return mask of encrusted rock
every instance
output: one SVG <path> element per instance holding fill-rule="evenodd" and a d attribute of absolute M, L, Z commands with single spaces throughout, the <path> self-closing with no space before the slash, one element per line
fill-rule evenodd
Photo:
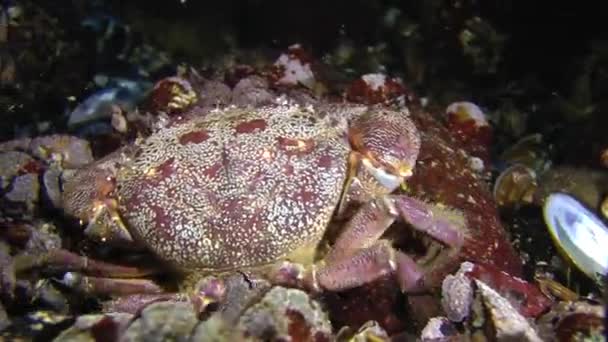
<path fill-rule="evenodd" d="M 268 82 L 262 77 L 253 75 L 253 76 L 248 77 L 241 80 L 236 84 L 233 90 L 232 103 L 238 106 L 251 106 L 256 107 L 264 105 L 272 104 L 276 96 L 269 91 L 268 86 Z"/>
<path fill-rule="evenodd" d="M 546 314 L 541 317 L 538 321 L 539 333 L 543 340 L 548 341 L 600 341 L 605 337 L 606 327 L 604 326 L 605 318 L 605 312 L 602 304 L 585 301 L 577 301 L 575 302 L 562 302 L 558 303 Z"/>
<path fill-rule="evenodd" d="M 260 302 L 254 305 L 244 312 L 237 325 L 237 329 L 245 332 L 246 336 L 267 340 L 302 341 L 330 341 L 332 334 L 332 327 L 327 315 L 318 303 L 314 301 L 304 292 L 299 290 L 280 287 L 274 287 L 264 296 Z"/>
<path fill-rule="evenodd" d="M 190 336 L 198 322 L 199 322 L 190 303 L 182 302 L 161 302 L 151 304 L 142 311 L 141 316 L 130 325 L 121 339 L 121 341 L 188 341 Z"/>
<path fill-rule="evenodd" d="M 231 102 L 232 95 L 232 91 L 227 85 L 222 82 L 213 80 L 208 80 L 210 81 L 205 81 L 201 88 L 198 92 L 198 99 L 197 105 L 204 108 L 208 108 L 223 107 L 229 105 Z"/>
<path fill-rule="evenodd" d="M 131 321 L 133 316 L 129 314 L 119 313 L 114 313 L 110 314 L 102 314 L 86 315 L 78 317 L 75 323 L 69 328 L 65 330 L 54 339 L 54 342 L 73 341 L 80 341 L 84 342 L 95 341 L 117 341 L 120 336 L 125 330 Z"/>
<path fill-rule="evenodd" d="M 267 280 L 249 275 L 245 275 L 241 273 L 238 273 L 227 277 L 224 281 L 226 288 L 226 295 L 222 304 L 218 311 L 222 319 L 228 322 L 235 324 L 243 312 L 252 302 L 261 297 L 264 293 L 270 289 L 271 285 Z"/>

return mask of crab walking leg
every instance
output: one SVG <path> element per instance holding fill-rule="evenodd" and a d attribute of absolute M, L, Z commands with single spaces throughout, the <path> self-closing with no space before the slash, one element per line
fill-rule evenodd
<path fill-rule="evenodd" d="M 342 259 L 327 265 L 317 270 L 313 269 L 311 277 L 314 282 L 314 288 L 330 290 L 342 290 L 357 287 L 373 281 L 385 275 L 394 273 L 403 292 L 416 292 L 424 289 L 423 280 L 423 273 L 415 262 L 407 255 L 391 247 L 389 242 L 385 240 L 380 240 L 375 242 L 371 247 L 360 250 L 355 254 L 348 258 Z"/>
<path fill-rule="evenodd" d="M 195 311 L 199 315 L 205 313 L 210 305 L 224 302 L 226 295 L 227 288 L 222 280 L 211 275 L 200 280 L 196 285 L 192 293 L 175 292 L 155 293 L 145 293 L 143 292 L 119 296 L 103 303 L 103 312 L 124 312 L 136 314 L 148 305 L 152 303 L 161 301 L 184 302 L 188 301 L 192 304 Z"/>
<path fill-rule="evenodd" d="M 457 249 L 463 245 L 464 241 L 464 236 L 461 229 L 455 224 L 445 219 L 436 216 L 430 205 L 422 201 L 403 195 L 391 195 L 386 197 L 386 203 L 390 206 L 392 206 L 391 211 L 396 211 L 400 216 L 414 228 L 428 235 L 450 247 Z"/>
<path fill-rule="evenodd" d="M 340 290 L 356 287 L 372 281 L 390 273 L 395 274 L 402 291 L 413 292 L 424 290 L 423 273 L 417 263 L 405 254 L 393 248 L 388 241 L 379 240 L 382 235 L 395 220 L 400 217 L 409 223 L 416 229 L 427 234 L 452 248 L 461 248 L 464 238 L 457 225 L 435 213 L 431 207 L 423 202 L 404 195 L 387 195 L 378 200 L 366 203 L 360 208 L 346 225 L 343 233 L 339 236 L 327 257 L 323 266 L 318 265 L 308 269 L 292 264 L 284 264 L 275 277 L 279 282 L 297 286 L 303 286 L 313 290 Z"/>
<path fill-rule="evenodd" d="M 325 258 L 324 261 L 329 264 L 345 259 L 352 256 L 360 250 L 370 247 L 375 244 L 394 221 L 396 217 L 388 213 L 382 202 L 370 201 L 357 210 L 357 211 L 346 224 L 342 232 L 338 237 L 331 250 Z"/>
<path fill-rule="evenodd" d="M 359 286 L 370 282 L 387 274 L 396 273 L 401 289 L 406 292 L 413 292 L 422 289 L 422 278 L 423 274 L 416 263 L 408 256 L 394 249 L 387 240 L 379 240 L 382 235 L 393 222 L 397 216 L 388 210 L 383 200 L 367 202 L 358 210 L 346 225 L 344 231 L 339 237 L 322 265 L 316 265 L 308 269 L 292 263 L 284 263 L 275 274 L 275 281 L 291 286 L 304 287 L 313 291 L 328 290 L 342 290 Z"/>
<path fill-rule="evenodd" d="M 19 255 L 13 258 L 13 265 L 15 273 L 25 272 L 32 269 L 42 267 L 54 267 L 62 271 L 70 271 L 81 272 L 90 275 L 97 276 L 123 278 L 134 278 L 153 274 L 158 272 L 151 269 L 118 265 L 94 260 L 71 252 L 63 249 L 56 249 L 39 255 Z"/>
<path fill-rule="evenodd" d="M 108 278 L 85 276 L 75 272 L 67 272 L 61 281 L 65 285 L 82 293 L 90 295 L 113 295 L 118 296 L 134 294 L 159 294 L 165 291 L 153 281 L 145 279 L 120 279 Z"/>
<path fill-rule="evenodd" d="M 182 293 L 164 293 L 160 294 L 135 294 L 118 297 L 102 303 L 102 312 L 118 312 L 134 314 L 135 315 L 140 313 L 147 306 L 156 302 L 162 302 L 166 301 L 175 302 L 185 302 L 190 300 L 188 296 Z"/>
<path fill-rule="evenodd" d="M 368 202 L 359 209 L 346 225 L 344 230 L 337 239 L 332 249 L 325 259 L 328 264 L 351 256 L 359 250 L 372 246 L 399 216 L 416 229 L 453 248 L 460 248 L 464 241 L 463 235 L 457 225 L 445 219 L 435 215 L 430 205 L 422 201 L 403 195 L 389 195 L 377 200 Z"/>

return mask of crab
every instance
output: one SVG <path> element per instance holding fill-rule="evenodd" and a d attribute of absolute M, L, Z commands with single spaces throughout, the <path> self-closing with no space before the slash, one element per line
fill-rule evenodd
<path fill-rule="evenodd" d="M 301 287 L 313 292 L 342 290 L 357 287 L 389 274 L 394 274 L 403 292 L 417 292 L 425 287 L 424 272 L 411 257 L 380 237 L 396 219 L 402 219 L 415 229 L 432 237 L 454 254 L 462 247 L 465 236 L 463 224 L 433 205 L 407 195 L 394 193 L 413 173 L 420 146 L 420 137 L 415 125 L 406 112 L 381 107 L 340 104 L 332 106 L 306 107 L 294 105 L 278 105 L 255 109 L 231 107 L 213 110 L 182 121 L 177 120 L 155 133 L 80 170 L 64 183 L 63 204 L 66 212 L 86 223 L 85 234 L 106 243 L 144 248 L 150 251 L 170 268 L 190 279 L 199 279 L 204 275 L 246 270 L 262 274 L 276 284 Z M 151 270 L 115 265 L 89 259 L 64 251 L 40 258 L 35 263 L 61 263 L 68 269 L 91 275 L 70 283 L 86 284 L 87 288 L 140 299 L 142 294 L 157 295 L 163 291 L 149 280 L 124 279 L 148 274 Z M 222 295 L 217 284 L 192 280 L 188 287 L 192 298 L 205 303 Z M 315 256 L 336 218 L 346 220 L 332 246 L 320 261 Z"/>

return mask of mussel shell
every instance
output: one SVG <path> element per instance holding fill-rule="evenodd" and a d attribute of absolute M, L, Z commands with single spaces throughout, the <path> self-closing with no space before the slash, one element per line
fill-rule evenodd
<path fill-rule="evenodd" d="M 555 193 L 547 196 L 543 209 L 544 219 L 552 238 L 558 249 L 567 259 L 585 274 L 600 284 L 602 276 L 608 274 L 608 228 L 598 216 L 573 197 L 564 193 Z"/>
<path fill-rule="evenodd" d="M 518 204 L 531 203 L 533 199 L 533 195 L 537 188 L 537 177 L 535 172 L 530 168 L 521 164 L 515 164 L 504 170 L 497 178 L 494 185 L 493 192 L 494 198 L 498 205 L 502 207 L 508 207 L 517 206 Z"/>
<path fill-rule="evenodd" d="M 551 166 L 550 156 L 551 152 L 551 148 L 546 142 L 541 134 L 535 133 L 522 138 L 503 152 L 501 154 L 498 159 L 502 162 L 508 165 L 514 165 L 518 164 L 526 166 L 539 173 L 546 171 Z"/>

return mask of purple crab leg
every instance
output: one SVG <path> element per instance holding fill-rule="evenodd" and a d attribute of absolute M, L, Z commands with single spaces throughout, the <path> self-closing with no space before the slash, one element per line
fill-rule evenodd
<path fill-rule="evenodd" d="M 379 240 L 394 220 L 400 217 L 412 225 L 414 229 L 425 233 L 452 248 L 460 248 L 465 238 L 458 223 L 448 220 L 449 215 L 422 201 L 403 195 L 389 195 L 377 200 L 366 203 L 358 210 L 346 225 L 343 233 L 339 236 L 327 257 L 323 266 L 306 269 L 294 264 L 284 264 L 276 274 L 278 282 L 298 286 L 303 286 L 312 290 L 341 290 L 362 285 L 394 272 L 402 291 L 407 292 L 416 292 L 424 290 L 424 273 L 413 259 L 392 247 L 388 241 Z"/>
<path fill-rule="evenodd" d="M 380 240 L 370 247 L 359 251 L 351 257 L 327 265 L 319 269 L 314 276 L 317 287 L 329 290 L 340 290 L 357 287 L 366 284 L 382 277 L 388 274 L 395 273 L 402 292 L 415 292 L 423 289 L 422 279 L 423 273 L 415 262 L 410 257 L 403 253 L 398 251 L 391 247 L 388 241 Z"/>
<path fill-rule="evenodd" d="M 115 295 L 146 294 L 155 294 L 164 293 L 163 289 L 151 280 L 145 279 L 124 279 L 106 278 L 86 276 L 73 272 L 67 272 L 61 282 L 65 285 L 82 293 L 90 295 Z"/>
<path fill-rule="evenodd" d="M 102 312 L 118 312 L 134 314 L 134 315 L 138 314 L 147 306 L 153 303 L 165 301 L 180 302 L 188 301 L 189 297 L 181 293 L 164 293 L 160 294 L 137 294 L 122 296 L 102 303 Z"/>
<path fill-rule="evenodd" d="M 157 293 L 141 291 L 131 294 L 124 290 L 129 290 L 129 285 L 120 280 L 116 283 L 117 287 L 112 290 L 122 290 L 124 295 L 103 303 L 103 311 L 110 312 L 114 311 L 131 313 L 135 314 L 151 303 L 161 301 L 188 301 L 192 304 L 195 311 L 199 315 L 206 312 L 211 304 L 222 303 L 225 298 L 227 290 L 223 280 L 211 276 L 201 279 L 194 288 L 194 292 L 189 294 L 185 293 Z M 145 284 L 147 290 L 155 290 L 150 284 Z M 139 283 L 132 282 L 136 288 Z M 112 279 L 103 279 L 109 283 Z"/>
<path fill-rule="evenodd" d="M 63 271 L 69 271 L 80 272 L 94 276 L 124 278 L 134 278 L 154 274 L 159 272 L 152 269 L 118 265 L 94 260 L 63 249 L 57 249 L 38 255 L 27 255 L 25 254 L 14 257 L 13 261 L 14 269 L 16 273 L 24 272 L 33 268 L 46 267 L 53 267 Z"/>
<path fill-rule="evenodd" d="M 423 232 L 428 235 L 450 247 L 459 248 L 464 244 L 464 236 L 461 229 L 456 224 L 451 222 L 446 219 L 437 216 L 434 212 L 431 205 L 419 200 L 403 195 L 395 195 L 388 197 L 394 206 L 401 217 L 410 224 L 417 230 Z"/>
<path fill-rule="evenodd" d="M 395 274 L 403 292 L 413 292 L 421 290 L 423 273 L 415 262 L 407 255 L 394 249 L 388 241 L 378 239 L 392 223 L 397 216 L 389 212 L 382 201 L 372 201 L 365 204 L 358 210 L 347 224 L 344 231 L 334 245 L 323 266 L 304 269 L 299 265 L 288 263 L 283 265 L 275 274 L 275 278 L 279 283 L 294 286 L 301 286 L 313 291 L 330 290 L 336 291 L 356 287 L 370 282 L 391 273 Z"/>
<path fill-rule="evenodd" d="M 325 258 L 326 263 L 330 263 L 350 257 L 360 250 L 370 247 L 375 244 L 386 230 L 394 222 L 395 217 L 388 215 L 382 204 L 375 201 L 371 201 L 360 208 L 346 224 L 342 232 L 336 240 L 331 250 Z"/>

